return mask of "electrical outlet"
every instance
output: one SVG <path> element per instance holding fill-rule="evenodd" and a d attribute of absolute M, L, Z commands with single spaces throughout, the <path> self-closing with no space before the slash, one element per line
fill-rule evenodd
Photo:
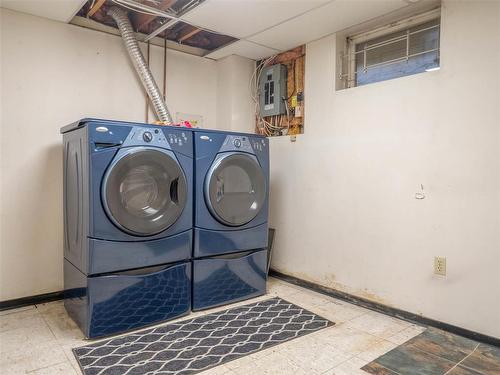
<path fill-rule="evenodd" d="M 446 258 L 444 257 L 435 257 L 434 260 L 434 273 L 437 275 L 446 276 Z"/>

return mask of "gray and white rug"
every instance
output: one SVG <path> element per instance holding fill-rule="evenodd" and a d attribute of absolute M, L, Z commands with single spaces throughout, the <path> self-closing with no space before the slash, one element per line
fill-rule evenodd
<path fill-rule="evenodd" d="M 270 299 L 209 314 L 136 332 L 123 336 L 100 341 L 89 345 L 73 349 L 75 355 L 85 375 L 120 375 L 193 374 L 324 328 L 334 324 L 328 320 L 280 298 Z"/>

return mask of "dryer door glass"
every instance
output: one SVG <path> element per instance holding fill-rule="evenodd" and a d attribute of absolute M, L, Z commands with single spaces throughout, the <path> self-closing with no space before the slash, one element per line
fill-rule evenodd
<path fill-rule="evenodd" d="M 117 226 L 125 231 L 136 235 L 147 236 L 159 233 L 170 227 L 180 216 L 186 203 L 187 191 L 186 179 L 173 154 L 169 151 L 163 151 L 156 149 L 143 147 L 133 148 L 118 157 L 111 165 L 105 177 L 103 184 L 103 200 L 106 211 L 111 219 Z"/>
<path fill-rule="evenodd" d="M 208 173 L 205 184 L 205 198 L 208 206 L 212 214 L 216 219 L 224 224 L 232 226 L 240 226 L 249 222 L 257 216 L 261 209 L 264 203 L 266 195 L 266 184 L 265 177 L 259 164 L 255 156 L 242 153 L 230 153 L 223 154 L 217 158 Z"/>

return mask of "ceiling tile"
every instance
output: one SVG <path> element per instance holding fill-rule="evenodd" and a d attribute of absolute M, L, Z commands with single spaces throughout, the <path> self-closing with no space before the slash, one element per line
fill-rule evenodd
<path fill-rule="evenodd" d="M 183 17 L 187 21 L 199 26 L 240 38 L 244 38 L 266 29 L 284 21 L 327 3 L 332 0 L 223 0 L 207 0 L 191 11 Z"/>
<path fill-rule="evenodd" d="M 229 45 L 219 49 L 204 56 L 213 59 L 218 59 L 226 57 L 230 55 L 237 55 L 248 58 L 252 59 L 257 60 L 273 55 L 280 52 L 276 50 L 269 48 L 250 42 L 243 40 L 239 40 Z"/>
<path fill-rule="evenodd" d="M 403 7 L 409 4 L 401 0 L 337 0 L 298 17 L 271 28 L 247 39 L 270 47 L 282 50 L 286 50 L 317 39 L 332 33 L 366 21 Z"/>
<path fill-rule="evenodd" d="M 36 0 L 0 0 L 0 5 L 1 7 L 37 16 L 68 23 L 81 8 L 86 1 L 87 0 L 42 0 L 44 1 Z"/>

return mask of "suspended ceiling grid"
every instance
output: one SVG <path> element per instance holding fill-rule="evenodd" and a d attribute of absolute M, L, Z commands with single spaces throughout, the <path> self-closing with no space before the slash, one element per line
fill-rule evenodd
<path fill-rule="evenodd" d="M 162 16 L 147 14 L 148 10 L 140 11 L 131 10 L 128 6 L 131 2 L 115 2 L 111 0 L 88 0 L 75 16 L 89 19 L 110 27 L 116 28 L 115 22 L 107 13 L 110 7 L 115 6 L 119 6 L 129 10 L 129 16 L 133 26 L 136 31 L 145 35 L 149 35 L 171 20 Z M 156 35 L 157 37 L 175 42 L 175 43 L 198 48 L 207 52 L 212 51 L 237 39 L 220 33 L 214 33 L 191 25 L 179 20 L 170 27 Z M 191 0 L 135 0 L 135 2 L 160 10 L 175 17 L 179 17 L 202 2 L 199 0 L 195 1 Z"/>
<path fill-rule="evenodd" d="M 422 11 L 440 4 L 440 0 L 87 0 L 0 0 L 1 6 L 23 12 L 56 20 L 102 31 L 119 35 L 115 24 L 106 14 L 107 9 L 117 2 L 138 3 L 176 17 L 176 21 L 162 16 L 153 16 L 130 11 L 131 21 L 138 32 L 138 39 L 145 41 L 149 36 L 152 44 L 162 45 L 166 43 L 168 48 L 178 49 L 195 55 L 218 59 L 234 54 L 257 60 L 282 52 L 352 26 L 372 22 L 389 14 Z M 158 36 L 152 37 L 159 30 Z"/>

